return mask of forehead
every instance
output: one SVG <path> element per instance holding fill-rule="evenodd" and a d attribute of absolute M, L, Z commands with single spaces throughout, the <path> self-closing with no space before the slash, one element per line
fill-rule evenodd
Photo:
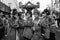
<path fill-rule="evenodd" d="M 4 13 L 2 12 L 0 12 L 0 15 Z"/>

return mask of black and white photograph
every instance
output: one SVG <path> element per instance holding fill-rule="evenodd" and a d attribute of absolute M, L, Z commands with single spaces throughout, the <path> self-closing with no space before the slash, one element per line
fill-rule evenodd
<path fill-rule="evenodd" d="M 60 0 L 0 0 L 0 40 L 60 40 Z"/>

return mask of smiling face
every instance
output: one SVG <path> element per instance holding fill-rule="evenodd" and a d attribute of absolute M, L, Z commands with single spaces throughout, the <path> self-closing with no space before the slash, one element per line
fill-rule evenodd
<path fill-rule="evenodd" d="M 35 17 L 38 17 L 38 15 L 39 14 L 35 13 Z"/>

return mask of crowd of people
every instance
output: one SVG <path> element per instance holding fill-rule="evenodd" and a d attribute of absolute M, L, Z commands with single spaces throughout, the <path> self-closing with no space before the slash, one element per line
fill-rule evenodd
<path fill-rule="evenodd" d="M 60 13 L 56 11 L 53 11 L 51 14 L 51 10 L 45 9 L 41 14 L 39 10 L 35 9 L 34 9 L 33 13 L 29 11 L 30 12 L 22 12 L 24 11 L 20 12 L 16 12 L 18 11 L 15 9 L 14 10 L 13 8 L 12 13 L 8 14 L 9 13 L 5 13 L 1 11 L 0 12 L 0 40 L 3 39 L 9 35 L 12 30 L 13 29 L 18 31 L 19 37 L 18 35 L 19 39 L 20 40 L 56 40 L 55 37 L 55 33 L 54 29 L 55 31 L 57 27 L 58 28 L 60 25 L 59 26 L 60 22 L 59 24 L 60 16 L 59 17 Z"/>

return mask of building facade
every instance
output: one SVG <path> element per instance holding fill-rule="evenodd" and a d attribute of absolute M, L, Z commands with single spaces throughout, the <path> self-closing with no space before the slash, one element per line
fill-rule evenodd
<path fill-rule="evenodd" d="M 18 8 L 18 4 L 17 0 L 1 0 L 1 2 L 2 2 L 8 6 L 12 7 L 10 8 L 12 9 L 16 8 L 17 9 Z"/>
<path fill-rule="evenodd" d="M 55 0 L 55 2 L 54 7 L 56 11 L 60 12 L 60 0 Z"/>
<path fill-rule="evenodd" d="M 9 7 L 0 1 L 0 10 L 6 12 L 10 13 L 11 10 L 10 7 Z"/>

